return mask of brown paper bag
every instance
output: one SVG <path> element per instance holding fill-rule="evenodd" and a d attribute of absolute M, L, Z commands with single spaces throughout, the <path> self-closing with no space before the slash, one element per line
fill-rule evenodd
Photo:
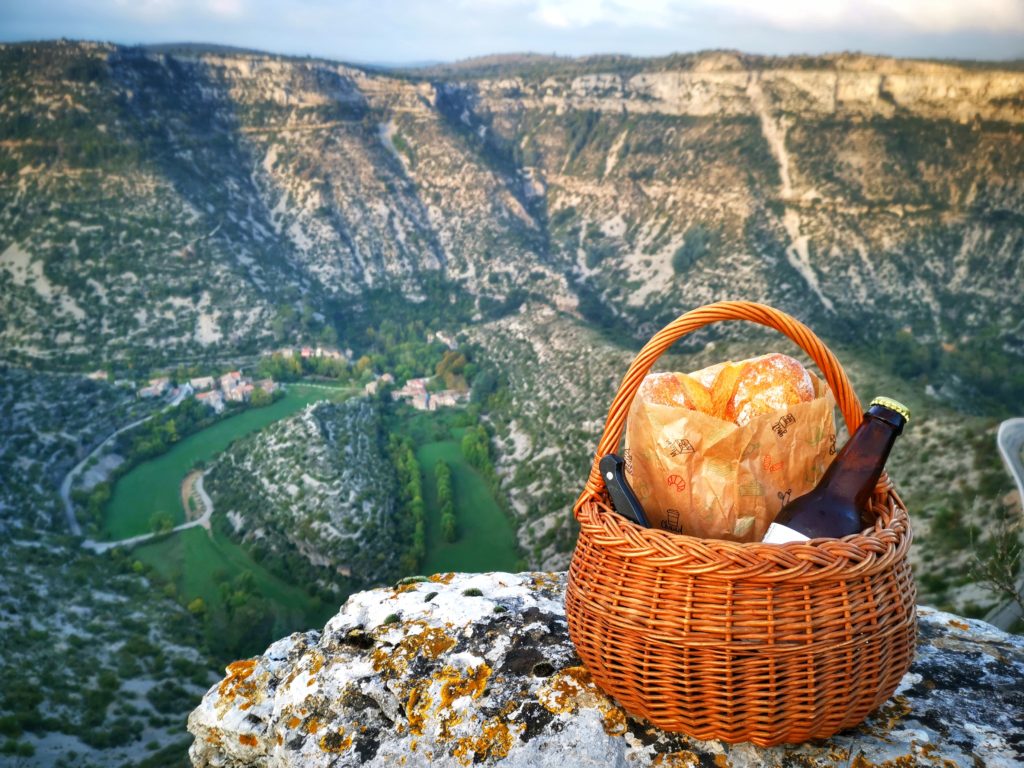
<path fill-rule="evenodd" d="M 628 480 L 644 509 L 651 527 L 703 538 L 716 538 L 744 542 L 759 541 L 783 505 L 814 487 L 835 455 L 834 401 L 826 386 L 812 374 L 816 398 L 773 413 L 756 416 L 743 426 L 695 410 L 646 402 L 639 393 L 633 400 L 627 422 L 624 458 Z"/>

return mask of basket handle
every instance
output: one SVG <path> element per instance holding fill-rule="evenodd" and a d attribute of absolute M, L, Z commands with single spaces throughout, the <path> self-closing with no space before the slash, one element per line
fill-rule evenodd
<path fill-rule="evenodd" d="M 578 517 L 580 506 L 587 500 L 599 498 L 605 486 L 598 467 L 601 457 L 616 450 L 621 439 L 627 415 L 642 381 L 656 361 L 670 345 L 688 333 L 715 322 L 731 320 L 746 320 L 778 330 L 797 344 L 818 366 L 835 398 L 850 433 L 854 432 L 863 419 L 861 405 L 842 367 L 832 352 L 807 326 L 789 315 L 766 305 L 745 301 L 723 301 L 697 308 L 678 317 L 653 336 L 641 350 L 628 369 L 612 402 L 588 479 L 583 492 L 572 509 Z"/>

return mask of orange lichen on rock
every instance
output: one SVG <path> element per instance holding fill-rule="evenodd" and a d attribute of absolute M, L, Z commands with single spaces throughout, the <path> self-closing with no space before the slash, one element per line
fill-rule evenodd
<path fill-rule="evenodd" d="M 588 671 L 582 666 L 566 667 L 554 674 L 538 691 L 537 695 L 540 702 L 544 707 L 554 714 L 573 713 L 578 710 L 584 698 L 588 699 L 595 695 L 601 695 L 594 684 Z"/>
<path fill-rule="evenodd" d="M 346 751 L 350 749 L 353 743 L 353 736 L 345 733 L 344 729 L 340 729 L 326 734 L 319 739 L 319 746 L 324 752 L 333 753 L 338 753 Z"/>
<path fill-rule="evenodd" d="M 219 685 L 218 692 L 221 697 L 231 697 L 236 694 L 238 689 L 253 673 L 256 663 L 255 659 L 244 660 L 236 661 L 228 665 L 226 669 L 227 675 L 223 681 Z"/>
<path fill-rule="evenodd" d="M 300 724 L 301 720 L 298 716 L 291 716 L 288 720 L 286 724 L 287 728 L 292 729 L 296 728 Z"/>
<path fill-rule="evenodd" d="M 602 714 L 602 721 L 603 727 L 606 733 L 613 736 L 617 736 L 625 734 L 627 730 L 627 724 L 625 712 L 620 707 L 613 705 L 609 700 L 607 708 L 599 704 Z"/>
<path fill-rule="evenodd" d="M 250 708 L 261 700 L 260 686 L 257 685 L 257 680 L 251 679 L 255 670 L 256 660 L 252 659 L 233 662 L 226 669 L 227 675 L 218 688 L 219 699 L 217 703 L 220 708 L 228 708 L 239 698 L 243 699 L 239 707 L 244 710 Z"/>
<path fill-rule="evenodd" d="M 480 735 L 472 737 L 462 737 L 458 739 L 452 753 L 464 766 L 491 760 L 499 760 L 507 757 L 516 740 L 516 735 L 503 718 L 493 717 L 482 723 Z M 519 730 L 525 730 L 525 725 L 519 724 Z"/>
<path fill-rule="evenodd" d="M 675 752 L 657 754 L 651 762 L 652 768 L 693 768 L 700 765 L 700 758 L 696 753 L 689 751 Z M 718 765 L 717 758 L 721 756 L 716 755 L 716 765 Z"/>
<path fill-rule="evenodd" d="M 244 745 L 252 747 L 256 747 L 259 742 L 257 738 L 253 735 L 249 734 L 240 734 L 238 738 L 239 742 Z"/>
<path fill-rule="evenodd" d="M 462 696 L 468 695 L 475 699 L 479 698 L 483 692 L 492 670 L 487 664 L 481 664 L 470 669 L 467 675 L 463 677 L 457 670 L 446 666 L 439 677 L 442 682 L 440 695 L 442 707 L 447 707 L 456 699 Z"/>
<path fill-rule="evenodd" d="M 309 718 L 304 722 L 303 727 L 306 732 L 310 734 L 316 734 L 320 727 L 320 720 L 314 716 Z"/>
<path fill-rule="evenodd" d="M 390 677 L 398 677 L 406 671 L 411 660 L 419 656 L 429 659 L 435 659 L 456 645 L 456 639 L 448 635 L 444 629 L 431 626 L 423 622 L 410 622 L 405 626 L 411 629 L 419 628 L 419 632 L 409 632 L 393 647 L 376 646 L 371 654 L 374 670 Z"/>
<path fill-rule="evenodd" d="M 862 728 L 879 736 L 884 737 L 911 712 L 911 706 L 908 700 L 903 695 L 896 695 L 880 707 L 864 724 Z"/>
<path fill-rule="evenodd" d="M 553 675 L 537 692 L 537 698 L 544 707 L 554 714 L 574 714 L 581 708 L 595 708 L 601 713 L 604 729 L 610 735 L 623 735 L 627 729 L 626 716 L 623 710 L 597 688 L 587 670 L 581 666 L 563 668 Z"/>
<path fill-rule="evenodd" d="M 323 654 L 318 652 L 313 652 L 310 656 L 310 662 L 309 673 L 311 676 L 317 674 L 323 667 L 325 662 L 325 658 Z"/>
<path fill-rule="evenodd" d="M 417 735 L 422 735 L 431 704 L 431 700 L 428 689 L 429 681 L 424 681 L 412 688 L 406 703 L 406 714 L 410 733 Z"/>
<path fill-rule="evenodd" d="M 455 572 L 447 572 L 445 573 L 434 574 L 429 577 L 429 581 L 436 583 L 449 584 L 455 577 Z"/>
<path fill-rule="evenodd" d="M 970 630 L 970 625 L 965 622 L 953 619 L 947 622 L 952 626 L 960 630 L 965 631 Z"/>

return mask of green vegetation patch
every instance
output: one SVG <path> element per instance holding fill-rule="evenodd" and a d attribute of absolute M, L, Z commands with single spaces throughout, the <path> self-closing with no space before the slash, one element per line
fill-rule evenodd
<path fill-rule="evenodd" d="M 516 571 L 519 559 L 513 526 L 495 500 L 487 481 L 479 471 L 470 465 L 463 454 L 460 442 L 454 439 L 424 443 L 417 448 L 416 454 L 423 471 L 428 477 L 435 475 L 438 463 L 445 462 L 450 469 L 458 538 L 452 542 L 444 541 L 441 504 L 435 483 L 425 483 L 427 550 L 423 570 L 428 573 L 455 571 L 467 572 Z"/>
<path fill-rule="evenodd" d="M 140 464 L 117 481 L 104 515 L 103 538 L 117 540 L 150 532 L 153 520 L 169 514 L 175 526 L 185 521 L 180 499 L 180 485 L 186 474 L 198 464 L 208 461 L 223 451 L 234 441 L 298 411 L 319 399 L 332 399 L 351 394 L 350 390 L 298 384 L 292 384 L 283 398 L 266 407 L 252 409 L 230 417 L 177 442 L 163 454 Z"/>
<path fill-rule="evenodd" d="M 153 573 L 172 587 L 180 602 L 188 606 L 189 612 L 201 619 L 210 649 L 221 661 L 258 652 L 275 639 L 293 632 L 321 626 L 335 612 L 337 605 L 326 606 L 297 586 L 287 583 L 253 560 L 243 548 L 214 530 L 212 539 L 204 529 L 196 528 L 136 548 L 131 555 L 153 569 Z"/>

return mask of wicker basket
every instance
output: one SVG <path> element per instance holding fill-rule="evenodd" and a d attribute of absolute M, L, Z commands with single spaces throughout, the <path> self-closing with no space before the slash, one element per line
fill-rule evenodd
<path fill-rule="evenodd" d="M 588 481 L 573 510 L 582 528 L 569 571 L 566 606 L 571 639 L 595 682 L 627 710 L 666 730 L 683 732 L 695 738 L 770 745 L 825 737 L 858 724 L 892 694 L 912 661 L 916 630 L 915 587 L 907 557 L 912 536 L 905 506 L 884 473 L 870 502 L 875 524 L 867 534 L 781 545 L 707 540 L 637 526 L 611 511 L 597 463 L 601 455 L 617 451 L 627 413 L 641 382 L 659 356 L 678 338 L 713 321 L 748 320 L 779 330 L 806 351 L 823 372 L 851 433 L 863 419 L 860 404 L 835 356 L 804 324 L 767 306 L 745 302 L 720 302 L 686 313 L 657 333 L 633 361 L 611 406 Z"/>

